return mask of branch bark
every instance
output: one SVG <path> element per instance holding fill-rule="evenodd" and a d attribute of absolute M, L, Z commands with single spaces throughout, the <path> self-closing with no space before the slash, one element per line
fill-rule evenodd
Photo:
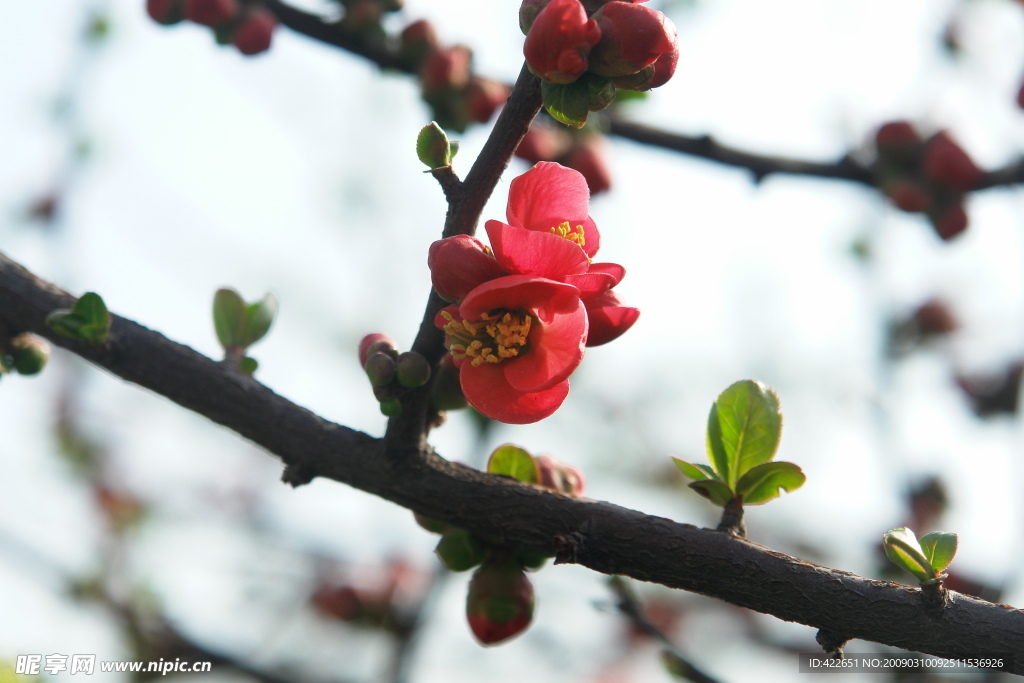
<path fill-rule="evenodd" d="M 605 574 L 627 576 L 714 597 L 733 604 L 834 633 L 936 655 L 978 657 L 1019 653 L 1024 637 L 1024 611 L 951 592 L 949 606 L 937 611 L 926 608 L 919 589 L 888 581 L 876 581 L 801 560 L 738 537 L 668 520 L 600 501 L 574 499 L 449 462 L 427 447 L 401 462 L 383 456 L 382 440 L 324 419 L 278 395 L 259 382 L 140 325 L 115 315 L 108 341 L 99 349 L 55 335 L 43 322 L 50 310 L 69 307 L 75 298 L 0 254 L 0 321 L 13 330 L 33 332 L 124 379 L 151 390 L 234 431 L 280 458 L 285 464 L 283 480 L 296 486 L 321 476 L 352 486 L 424 515 L 457 525 L 492 543 L 529 546 L 557 553 L 557 562 L 573 562 Z M 1024 675 L 1024 656 L 1006 660 L 1005 670 Z"/>

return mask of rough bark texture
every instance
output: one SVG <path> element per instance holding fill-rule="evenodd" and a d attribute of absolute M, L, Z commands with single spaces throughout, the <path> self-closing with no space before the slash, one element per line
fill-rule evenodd
<path fill-rule="evenodd" d="M 124 379 L 151 390 L 234 431 L 276 455 L 285 463 L 284 480 L 297 486 L 319 476 L 336 480 L 420 513 L 462 527 L 491 542 L 532 546 L 555 552 L 560 562 L 574 562 L 606 574 L 618 574 L 715 597 L 730 603 L 834 633 L 937 655 L 986 656 L 1021 652 L 1024 641 L 1024 611 L 950 592 L 950 605 L 938 611 L 924 606 L 920 589 L 892 582 L 876 581 L 800 560 L 738 537 L 671 521 L 604 502 L 573 499 L 448 462 L 428 448 L 406 449 L 401 458 L 384 457 L 384 441 L 325 420 L 283 398 L 255 380 L 129 320 L 114 316 L 110 337 L 99 349 L 57 336 L 44 323 L 48 312 L 70 306 L 75 298 L 0 254 L 0 322 L 12 331 L 30 331 L 40 335 Z M 1023 654 L 1005 668 L 1024 674 Z"/>

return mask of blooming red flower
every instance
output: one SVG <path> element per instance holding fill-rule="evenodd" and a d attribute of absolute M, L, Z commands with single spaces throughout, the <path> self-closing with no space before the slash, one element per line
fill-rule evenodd
<path fill-rule="evenodd" d="M 583 5 L 577 0 L 553 0 L 538 12 L 532 22 L 524 44 L 524 55 L 530 71 L 550 83 L 564 84 L 573 82 L 587 70 L 590 50 L 601 39 L 601 32 L 596 22 L 588 17 Z"/>
<path fill-rule="evenodd" d="M 435 317 L 435 324 L 446 333 L 445 344 L 460 370 L 460 384 L 468 402 L 487 417 L 507 423 L 520 424 L 535 422 L 551 414 L 561 405 L 568 393 L 568 378 L 582 360 L 589 325 L 585 307 L 576 288 L 553 280 L 523 275 L 509 275 L 488 281 L 473 289 L 458 306 L 448 306 Z"/>

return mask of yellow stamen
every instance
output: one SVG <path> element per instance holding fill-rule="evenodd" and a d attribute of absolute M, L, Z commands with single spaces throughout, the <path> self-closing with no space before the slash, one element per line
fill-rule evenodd
<path fill-rule="evenodd" d="M 448 350 L 455 359 L 470 358 L 472 366 L 478 366 L 484 363 L 499 363 L 504 360 L 519 355 L 526 345 L 533 318 L 526 313 L 518 312 L 500 311 L 493 313 L 483 313 L 480 321 L 456 321 L 450 313 L 443 311 L 442 316 L 447 322 L 443 329 L 448 337 Z"/>
<path fill-rule="evenodd" d="M 551 228 L 551 232 L 572 242 L 581 247 L 585 246 L 585 237 L 584 230 L 582 225 L 577 225 L 574 230 L 570 225 L 568 220 L 555 227 Z"/>

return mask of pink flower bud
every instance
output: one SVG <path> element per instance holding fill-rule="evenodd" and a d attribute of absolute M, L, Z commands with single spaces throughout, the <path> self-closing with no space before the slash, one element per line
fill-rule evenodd
<path fill-rule="evenodd" d="M 484 563 L 474 574 L 469 585 L 466 607 L 467 619 L 473 633 L 481 644 L 494 645 L 505 641 L 523 632 L 531 624 L 535 602 L 533 587 L 523 570 L 513 563 L 502 563 L 491 560 Z"/>
<path fill-rule="evenodd" d="M 584 489 L 585 481 L 582 471 L 575 467 L 564 465 L 550 456 L 543 455 L 535 457 L 540 477 L 540 484 L 545 487 L 573 497 L 581 497 Z"/>
<path fill-rule="evenodd" d="M 428 266 L 431 272 L 431 280 L 435 289 L 441 297 L 451 301 L 461 301 L 474 289 L 485 282 L 498 278 L 504 274 L 501 268 L 485 246 L 478 239 L 465 235 L 460 235 L 436 241 L 428 249 Z"/>
<path fill-rule="evenodd" d="M 242 22 L 236 29 L 232 37 L 232 42 L 243 55 L 252 56 L 269 50 L 272 40 L 273 33 L 277 25 L 277 19 L 272 13 L 262 8 L 256 8 L 248 12 Z"/>
<path fill-rule="evenodd" d="M 594 19 L 589 19 L 579 0 L 553 0 L 537 14 L 524 43 L 524 56 L 531 72 L 550 83 L 561 84 L 571 83 L 587 70 L 589 53 L 601 38 L 601 31 Z"/>
<path fill-rule="evenodd" d="M 590 70 L 600 76 L 617 77 L 634 74 L 653 64 L 663 55 L 677 50 L 677 32 L 672 22 L 662 13 L 643 5 L 613 0 L 603 6 L 592 16 L 600 28 L 601 39 L 590 54 Z"/>
<path fill-rule="evenodd" d="M 239 10 L 237 0 L 185 0 L 184 7 L 184 15 L 186 19 L 199 24 L 212 27 L 218 27 L 226 23 L 236 16 Z"/>

